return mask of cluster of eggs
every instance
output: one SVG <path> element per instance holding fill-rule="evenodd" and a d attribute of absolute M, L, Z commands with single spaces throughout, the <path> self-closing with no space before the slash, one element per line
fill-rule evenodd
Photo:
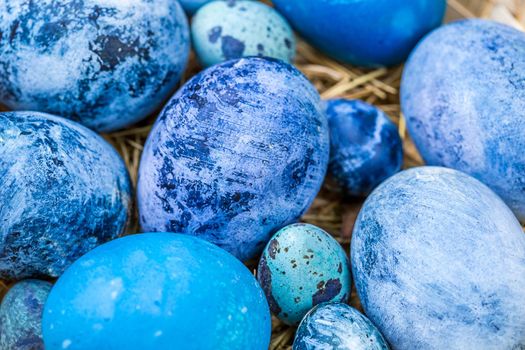
<path fill-rule="evenodd" d="M 439 27 L 445 11 L 445 0 L 361 1 L 348 0 L 300 1 L 273 0 L 275 8 L 254 0 L 159 0 L 43 0 L 0 0 L 0 103 L 15 111 L 0 113 L 0 279 L 16 282 L 0 305 L 0 349 L 49 349 L 267 349 L 271 338 L 271 313 L 288 325 L 298 326 L 293 349 L 519 349 L 525 346 L 525 238 L 519 220 L 525 223 L 525 34 L 503 25 L 481 20 L 468 20 Z M 396 127 L 381 110 L 360 100 L 322 100 L 312 84 L 292 65 L 296 44 L 292 27 L 316 48 L 343 62 L 369 67 L 395 65 L 408 59 L 402 79 L 401 103 L 411 135 L 428 166 L 401 171 L 404 149 Z M 316 198 L 328 171 L 346 197 L 367 197 L 353 230 L 350 257 L 332 236 L 316 226 L 296 223 Z M 163 106 L 144 147 L 136 190 L 138 217 L 144 234 L 123 236 L 133 213 L 133 189 L 124 161 L 97 132 L 115 131 L 142 120 Z M 173 96 L 187 64 L 191 45 L 205 70 L 188 80 Z M 366 316 L 347 305 L 354 282 Z M 260 257 L 256 277 L 241 262 Z M 185 14 L 194 15 L 190 25 Z"/>

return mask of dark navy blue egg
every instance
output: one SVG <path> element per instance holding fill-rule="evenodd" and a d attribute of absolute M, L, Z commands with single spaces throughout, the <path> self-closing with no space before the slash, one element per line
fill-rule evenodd
<path fill-rule="evenodd" d="M 0 348 L 3 350 L 44 350 L 44 346 L 41 327 L 42 317 L 45 302 L 52 287 L 51 283 L 38 280 L 24 280 L 14 285 L 4 297 L 0 306 Z"/>
<path fill-rule="evenodd" d="M 388 350 L 389 348 L 384 338 L 374 325 L 363 315 L 355 309 L 345 304 L 339 303 L 326 303 L 318 306 L 313 309 L 304 317 L 299 326 L 296 333 L 293 345 L 293 350 Z"/>
<path fill-rule="evenodd" d="M 112 131 L 132 124 L 144 118 L 159 108 L 174 90 L 185 68 L 189 52 L 189 29 L 184 13 L 177 0 L 38 0 L 0 0 L 0 89 L 0 102 L 15 110 L 33 110 L 55 114 L 72 119 L 98 131 Z"/>
<path fill-rule="evenodd" d="M 467 173 L 482 181 L 500 195 L 521 221 L 525 222 L 525 34 L 508 26 L 484 20 L 466 20 L 447 25 L 430 34 L 416 49 L 409 60 L 404 72 L 402 82 L 402 108 L 406 118 L 409 131 L 425 161 L 429 164 L 450 167 Z"/>
<path fill-rule="evenodd" d="M 525 234 L 512 212 L 494 192 L 473 177 L 456 170 L 438 167 L 419 167 L 402 172 L 385 181 L 367 198 L 355 224 L 351 245 L 352 269 L 358 295 L 366 314 L 382 333 L 394 349 L 462 350 L 467 349 L 525 349 L 525 238 Z"/>
<path fill-rule="evenodd" d="M 127 171 L 123 161 L 114 149 L 98 135 L 77 123 L 50 115 L 33 112 L 9 112 L 0 114 L 0 279 L 18 279 L 28 277 L 48 276 L 57 277 L 75 260 L 98 245 L 119 236 L 125 230 L 131 206 L 131 187 Z"/>
<path fill-rule="evenodd" d="M 365 66 L 385 66 L 395 65 L 404 61 L 418 41 L 428 32 L 440 25 L 445 14 L 446 4 L 445 0 L 326 0 L 303 0 L 299 1 L 281 0 L 273 0 L 275 6 L 290 22 L 303 37 L 317 48 L 337 59 L 342 61 Z"/>
<path fill-rule="evenodd" d="M 244 58 L 214 66 L 194 77 L 173 97 L 159 117 L 146 143 L 139 170 L 138 203 L 141 224 L 144 231 L 168 231 L 195 235 L 217 244 L 241 259 L 252 258 L 263 249 L 273 232 L 298 219 L 311 204 L 320 188 L 327 168 L 329 152 L 328 127 L 317 91 L 298 70 L 281 61 L 264 58 Z"/>
<path fill-rule="evenodd" d="M 325 111 L 329 121 L 331 144 L 331 149 L 329 169 L 335 179 L 343 189 L 346 194 L 356 196 L 366 195 L 384 180 L 396 173 L 401 169 L 403 158 L 402 140 L 394 123 L 379 109 L 360 100 L 351 100 L 340 99 L 326 101 Z"/>

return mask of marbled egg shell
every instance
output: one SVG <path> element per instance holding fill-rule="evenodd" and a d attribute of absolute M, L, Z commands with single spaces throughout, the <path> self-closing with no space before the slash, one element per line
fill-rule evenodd
<path fill-rule="evenodd" d="M 404 60 L 419 40 L 427 33 L 441 24 L 446 8 L 446 0 L 321 0 L 302 0 L 298 1 L 282 0 L 272 0 L 276 7 L 290 22 L 303 37 L 318 48 L 337 59 L 359 65 L 368 66 L 396 65 Z"/>
<path fill-rule="evenodd" d="M 131 187 L 128 174 L 123 161 L 114 149 L 98 135 L 77 123 L 50 115 L 33 112 L 7 112 L 0 115 L 0 279 L 15 279 L 44 276 L 57 277 L 75 260 L 96 246 L 120 235 L 125 230 L 131 206 Z"/>
<path fill-rule="evenodd" d="M 195 13 L 199 8 L 214 0 L 179 0 L 179 1 L 186 12 L 186 13 L 190 14 L 190 15 Z"/>
<path fill-rule="evenodd" d="M 343 249 L 335 239 L 323 230 L 315 226 L 307 224 L 293 224 L 282 229 L 270 240 L 261 257 L 258 268 L 258 279 L 265 292 L 271 310 L 279 319 L 289 324 L 297 324 L 312 307 L 318 304 L 329 301 L 344 302 L 349 299 L 351 288 L 351 278 L 348 259 Z"/>
<path fill-rule="evenodd" d="M 379 109 L 360 100 L 352 100 L 339 99 L 326 101 L 325 111 L 328 118 L 330 130 L 331 146 L 329 170 L 346 194 L 356 196 L 367 195 L 380 183 L 400 170 L 403 162 L 403 153 L 402 142 L 395 124 Z"/>
<path fill-rule="evenodd" d="M 326 303 L 317 306 L 309 312 L 301 322 L 295 336 L 293 346 L 293 350 L 388 350 L 389 348 L 383 337 L 374 325 L 363 315 L 355 309 L 345 304 L 339 303 Z"/>
<path fill-rule="evenodd" d="M 295 55 L 295 40 L 293 32 L 284 18 L 276 11 L 265 4 L 255 1 L 216 1 L 206 5 L 199 10 L 193 19 L 191 28 L 194 47 L 200 62 L 207 67 L 227 60 L 250 56 L 264 56 L 276 58 L 288 62 L 292 62 Z"/>
<path fill-rule="evenodd" d="M 227 62 L 210 68 L 194 77 L 176 94 L 161 114 L 146 143 L 139 170 L 138 203 L 142 228 L 146 231 L 166 231 L 196 235 L 222 247 L 243 260 L 251 258 L 260 252 L 275 231 L 298 219 L 312 203 L 322 184 L 328 164 L 329 150 L 328 127 L 317 92 L 305 77 L 292 66 L 277 60 L 253 57 Z"/>
<path fill-rule="evenodd" d="M 0 61 L 0 102 L 15 110 L 34 110 L 51 113 L 72 119 L 98 131 L 111 131 L 127 126 L 144 118 L 159 108 L 174 90 L 185 68 L 189 50 L 189 30 L 185 15 L 177 0 L 38 0 L 0 0 Z"/>
<path fill-rule="evenodd" d="M 479 181 L 459 171 L 437 167 L 421 167 L 405 171 L 392 177 L 379 186 L 368 198 L 358 217 L 353 233 L 351 248 L 353 274 L 359 296 L 367 316 L 377 326 L 394 349 L 479 349 L 525 349 L 525 234 L 511 211 L 497 195 Z"/>
<path fill-rule="evenodd" d="M 195 237 L 170 233 L 150 233 L 129 236 L 107 243 L 85 255 L 72 265 L 58 281 L 52 290 L 44 309 L 43 328 L 44 342 L 47 350 L 67 349 L 72 350 L 114 349 L 139 350 L 169 350 L 173 349 L 202 350 L 206 349 L 223 350 L 237 349 L 268 350 L 271 328 L 271 317 L 263 292 L 251 272 L 240 262 L 222 249 Z"/>
<path fill-rule="evenodd" d="M 525 222 L 525 34 L 502 24 L 483 20 L 467 20 L 445 26 L 432 33 L 420 44 L 411 56 L 403 74 L 402 87 L 402 106 L 410 133 L 427 164 L 445 166 L 465 172 L 479 179 L 500 195 L 521 221 Z"/>
<path fill-rule="evenodd" d="M 42 338 L 41 324 L 44 305 L 52 286 L 51 283 L 38 280 L 25 280 L 14 285 L 5 296 L 0 307 L 0 349 L 5 350 L 44 350 L 44 344 Z"/>

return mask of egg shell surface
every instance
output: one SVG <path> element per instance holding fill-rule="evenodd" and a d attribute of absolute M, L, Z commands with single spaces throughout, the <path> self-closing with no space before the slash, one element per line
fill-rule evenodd
<path fill-rule="evenodd" d="M 214 0 L 179 0 L 180 3 L 185 11 L 190 15 L 194 14 L 199 8 Z"/>

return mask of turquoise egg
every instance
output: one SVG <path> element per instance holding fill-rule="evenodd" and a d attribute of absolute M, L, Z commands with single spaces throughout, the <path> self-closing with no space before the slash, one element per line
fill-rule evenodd
<path fill-rule="evenodd" d="M 297 324 L 313 306 L 325 302 L 346 302 L 350 296 L 351 286 L 351 277 L 348 259 L 343 249 L 335 239 L 323 230 L 315 226 L 307 224 L 294 224 L 286 227 L 275 234 L 266 247 L 260 260 L 258 270 L 258 279 L 265 292 L 271 310 L 279 319 L 288 324 Z"/>
<path fill-rule="evenodd" d="M 200 62 L 205 66 L 210 66 L 227 60 L 250 56 L 264 56 L 279 59 L 289 63 L 293 61 L 295 54 L 295 39 L 292 29 L 283 17 L 272 8 L 262 3 L 254 1 L 234 1 L 217 1 L 204 5 L 194 16 L 191 28 L 193 44 Z"/>

